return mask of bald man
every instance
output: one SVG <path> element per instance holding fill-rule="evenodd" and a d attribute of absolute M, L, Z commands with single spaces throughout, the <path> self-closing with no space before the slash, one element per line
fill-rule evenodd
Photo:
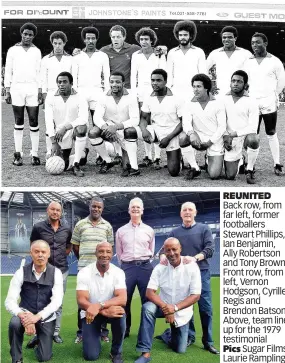
<path fill-rule="evenodd" d="M 28 335 L 33 335 L 37 333 L 38 344 L 35 353 L 39 362 L 51 360 L 52 354 L 52 346 L 56 317 L 55 313 L 62 303 L 63 295 L 63 283 L 62 274 L 60 270 L 47 262 L 50 257 L 50 248 L 47 242 L 40 240 L 32 242 L 30 252 L 32 259 L 31 263 L 20 268 L 14 275 L 11 280 L 5 304 L 6 309 L 13 315 L 9 324 L 9 334 L 10 352 L 12 359 L 12 363 L 19 363 L 23 362 L 22 351 L 22 346 L 24 333 Z M 18 303 L 19 297 L 21 301 Z"/>
<path fill-rule="evenodd" d="M 69 227 L 61 222 L 62 210 L 61 204 L 53 200 L 47 207 L 47 220 L 36 223 L 33 227 L 30 238 L 31 242 L 41 239 L 46 241 L 50 247 L 51 251 L 50 257 L 48 262 L 61 270 L 63 277 L 63 281 L 64 293 L 66 290 L 68 271 L 67 256 L 70 252 L 72 247 L 71 240 L 72 232 Z M 62 307 L 61 305 L 56 314 L 56 322 L 53 340 L 57 343 L 63 343 L 63 341 L 59 334 L 60 330 L 62 311 Z M 27 348 L 34 348 L 38 343 L 36 335 L 27 345 Z"/>
<path fill-rule="evenodd" d="M 203 332 L 202 341 L 205 350 L 206 350 L 213 354 L 219 354 L 219 351 L 213 346 L 212 329 L 212 298 L 210 282 L 211 277 L 208 259 L 212 257 L 214 252 L 214 243 L 212 234 L 210 229 L 206 224 L 200 223 L 196 223 L 195 218 L 197 214 L 197 210 L 195 204 L 191 202 L 187 202 L 183 204 L 182 203 L 180 215 L 182 219 L 182 225 L 170 232 L 169 236 L 177 238 L 181 244 L 183 256 L 189 256 L 189 261 L 197 262 L 198 267 L 200 268 L 202 287 L 201 297 L 198 303 L 201 322 Z M 189 333 L 188 346 L 195 342 L 195 335 L 194 318 L 192 317 L 189 326 Z"/>
<path fill-rule="evenodd" d="M 104 241 L 97 244 L 95 253 L 96 261 L 88 265 L 80 270 L 77 276 L 77 302 L 81 309 L 83 344 L 83 358 L 88 361 L 98 360 L 101 349 L 101 326 L 107 323 L 111 323 L 112 335 L 111 358 L 113 363 L 123 363 L 122 356 L 122 348 L 126 326 L 126 318 L 124 308 L 127 301 L 127 295 L 124 271 L 114 265 L 110 262 L 113 256 L 113 250 L 112 245 L 108 242 Z"/>
<path fill-rule="evenodd" d="M 169 263 L 166 265 L 159 264 L 154 268 L 147 287 L 146 296 L 149 301 L 144 304 L 142 308 L 141 319 L 136 350 L 141 352 L 141 356 L 134 363 L 148 363 L 151 359 L 150 354 L 155 326 L 156 318 L 164 318 L 170 325 L 172 336 L 169 345 L 176 353 L 184 353 L 187 347 L 189 322 L 193 314 L 193 305 L 199 300 L 201 292 L 201 280 L 199 268 L 196 263 L 183 264 L 181 256 L 181 245 L 177 238 L 168 238 L 164 243 L 164 249 L 165 255 Z M 157 289 L 161 289 L 158 296 Z"/>

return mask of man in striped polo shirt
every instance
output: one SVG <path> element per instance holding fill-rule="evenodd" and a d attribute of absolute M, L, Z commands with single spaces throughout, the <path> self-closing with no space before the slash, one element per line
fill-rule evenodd
<path fill-rule="evenodd" d="M 71 241 L 73 245 L 73 250 L 78 260 L 78 270 L 80 270 L 96 260 L 95 251 L 97 245 L 101 242 L 106 241 L 113 245 L 114 243 L 113 229 L 109 222 L 108 222 L 101 217 L 104 207 L 103 200 L 99 197 L 93 197 L 90 202 L 89 211 L 90 209 L 90 214 L 85 218 L 79 221 L 76 225 L 74 229 Z M 78 309 L 78 327 L 77 336 L 74 343 L 80 343 L 82 340 L 82 322 L 80 316 L 80 309 Z M 106 326 L 102 326 L 101 339 L 107 342 L 109 341 L 108 336 L 108 331 Z"/>

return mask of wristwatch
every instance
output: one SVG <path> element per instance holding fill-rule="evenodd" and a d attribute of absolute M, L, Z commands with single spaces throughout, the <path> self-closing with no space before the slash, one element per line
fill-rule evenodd
<path fill-rule="evenodd" d="M 177 306 L 178 305 L 174 305 L 174 311 L 177 312 L 179 310 Z"/>
<path fill-rule="evenodd" d="M 99 308 L 100 311 L 104 309 L 105 305 L 105 303 L 103 302 L 99 302 L 100 306 L 100 310 Z"/>

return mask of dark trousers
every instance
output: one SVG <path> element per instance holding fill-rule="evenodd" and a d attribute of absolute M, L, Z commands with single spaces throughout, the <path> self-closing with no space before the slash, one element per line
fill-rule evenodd
<path fill-rule="evenodd" d="M 134 264 L 129 264 L 122 262 L 121 268 L 125 273 L 126 278 L 127 294 L 127 303 L 125 308 L 126 314 L 126 332 L 129 333 L 131 325 L 131 303 L 134 291 L 137 285 L 139 291 L 142 305 L 147 301 L 146 296 L 146 291 L 147 287 L 153 268 L 152 264 L 150 262 L 143 264 L 138 265 Z"/>
<path fill-rule="evenodd" d="M 85 360 L 90 361 L 97 360 L 99 357 L 101 349 L 101 329 L 102 325 L 106 325 L 108 321 L 111 324 L 112 338 L 111 355 L 114 356 L 122 352 L 122 348 L 126 326 L 126 317 L 124 314 L 122 318 L 107 318 L 101 315 L 97 315 L 91 324 L 86 324 L 86 318 L 82 319 L 83 345 L 83 356 Z"/>
<path fill-rule="evenodd" d="M 39 343 L 35 351 L 36 356 L 39 362 L 47 361 L 51 359 L 52 355 L 53 334 L 55 328 L 56 320 L 45 323 L 38 322 L 35 324 L 37 336 L 39 341 Z M 12 358 L 12 362 L 14 363 L 18 360 L 22 360 L 22 347 L 24 336 L 25 329 L 21 323 L 21 319 L 17 316 L 13 316 L 10 321 L 9 326 L 9 333 L 10 353 Z"/>
<path fill-rule="evenodd" d="M 203 333 L 202 338 L 202 342 L 204 346 L 213 345 L 212 330 L 212 296 L 210 282 L 211 275 L 209 270 L 201 270 L 201 275 L 202 289 L 200 298 L 198 302 L 199 311 L 202 328 Z M 194 318 L 194 314 L 189 323 L 189 340 L 195 342 L 195 333 Z"/>
<path fill-rule="evenodd" d="M 84 319 L 81 319 L 80 314 L 81 309 L 79 307 L 78 309 L 77 317 L 78 323 L 77 337 L 78 336 L 82 336 L 82 320 Z M 103 337 L 107 337 L 109 333 L 109 330 L 107 328 L 107 322 L 105 322 L 102 324 L 101 335 Z"/>

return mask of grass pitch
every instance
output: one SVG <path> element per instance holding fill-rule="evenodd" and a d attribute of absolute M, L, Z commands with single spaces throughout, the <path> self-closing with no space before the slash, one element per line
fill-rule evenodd
<path fill-rule="evenodd" d="M 63 363 L 73 363 L 86 362 L 82 357 L 82 344 L 74 344 L 77 327 L 77 307 L 75 295 L 76 283 L 76 277 L 70 276 L 68 280 L 67 290 L 64 297 L 63 313 L 61 335 L 65 343 L 58 345 L 54 343 L 52 362 Z M 212 354 L 202 349 L 201 336 L 201 328 L 198 313 L 198 307 L 195 305 L 196 337 L 196 343 L 187 349 L 186 354 L 179 354 L 175 353 L 165 345 L 162 341 L 154 339 L 152 351 L 152 362 L 157 363 L 187 363 L 191 362 L 200 363 L 220 363 L 220 357 Z M 136 290 L 132 303 L 132 325 L 130 337 L 124 341 L 123 350 L 124 363 L 133 363 L 139 356 L 135 349 L 139 324 L 141 308 L 140 300 L 138 292 Z M 11 317 L 4 307 L 4 301 L 6 297 L 11 277 L 1 277 L 1 304 L 2 308 L 1 317 L 1 323 L 2 327 L 1 332 L 1 362 L 6 363 L 11 362 L 11 358 L 9 353 L 8 330 L 8 324 Z M 211 280 L 213 299 L 213 338 L 215 343 L 215 347 L 219 350 L 220 338 L 220 277 L 213 277 Z M 31 337 L 25 336 L 23 346 L 23 355 L 24 363 L 30 363 L 37 362 L 33 350 L 24 348 Z M 97 363 L 110 363 L 109 355 L 111 343 L 103 343 L 101 353 Z M 167 326 L 163 319 L 157 319 L 155 333 L 155 335 L 162 333 Z"/>
<path fill-rule="evenodd" d="M 178 177 L 171 177 L 165 168 L 158 171 L 151 167 L 141 170 L 141 175 L 136 177 L 130 177 L 124 178 L 120 176 L 122 168 L 118 167 L 111 169 L 108 173 L 103 175 L 98 173 L 99 167 L 95 165 L 96 155 L 94 148 L 90 147 L 90 151 L 87 164 L 84 168 L 85 173 L 85 177 L 81 178 L 77 178 L 70 172 L 66 172 L 58 176 L 52 176 L 46 172 L 44 165 L 32 167 L 29 154 L 30 152 L 30 141 L 28 121 L 26 113 L 23 147 L 24 155 L 24 165 L 20 167 L 13 166 L 14 141 L 13 137 L 14 119 L 11 106 L 2 101 L 2 186 L 7 187 L 123 187 L 204 187 L 247 187 L 244 175 L 239 175 L 235 181 L 228 181 L 223 178 L 214 181 L 203 171 L 199 177 L 191 181 L 186 181 L 184 178 L 185 171 L 182 171 Z M 260 187 L 265 186 L 280 187 L 285 185 L 285 178 L 275 176 L 273 169 L 273 163 L 267 139 L 262 125 L 260 152 L 256 164 L 256 172 L 257 182 L 254 186 Z M 277 129 L 279 138 L 281 155 L 281 164 L 284 160 L 285 150 L 285 129 L 284 125 L 285 117 L 285 107 L 281 104 L 278 116 L 278 125 Z M 40 137 L 39 156 L 43 165 L 45 161 L 45 136 L 44 113 L 40 106 L 39 120 L 40 130 Z M 138 160 L 141 161 L 144 156 L 143 142 L 139 141 L 138 146 Z M 204 165 L 204 152 L 198 152 L 197 157 L 199 165 Z M 166 164 L 166 155 L 164 150 L 161 154 L 162 165 Z"/>

